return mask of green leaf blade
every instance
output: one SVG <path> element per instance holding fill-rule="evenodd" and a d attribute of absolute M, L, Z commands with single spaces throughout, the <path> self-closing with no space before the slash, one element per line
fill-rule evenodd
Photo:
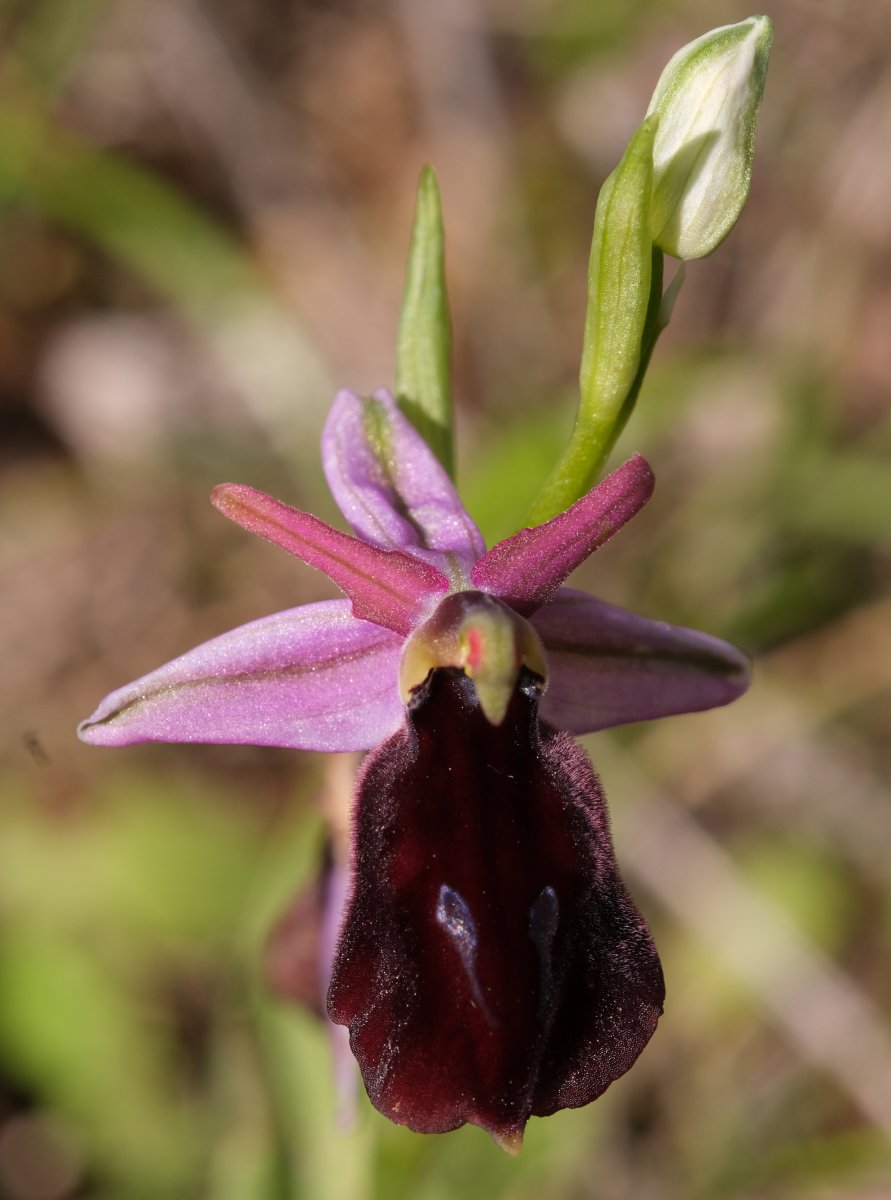
<path fill-rule="evenodd" d="M 453 474 L 454 464 L 452 422 L 451 360 L 451 324 L 444 270 L 444 236 L 441 201 L 436 175 L 432 167 L 426 166 L 420 176 L 396 351 L 395 386 L 399 405 L 448 471 Z"/>

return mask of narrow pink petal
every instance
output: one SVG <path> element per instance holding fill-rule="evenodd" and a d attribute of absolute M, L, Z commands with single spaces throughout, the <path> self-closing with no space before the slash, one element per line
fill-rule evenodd
<path fill-rule="evenodd" d="M 214 488 L 211 497 L 213 503 L 223 514 L 244 528 L 270 541 L 328 575 L 350 598 L 355 616 L 404 635 L 410 631 L 423 611 L 430 596 L 448 589 L 448 579 L 432 565 L 422 562 L 399 550 L 384 550 L 334 529 L 311 515 L 290 507 L 246 485 L 222 484 Z"/>
<path fill-rule="evenodd" d="M 236 743 L 331 751 L 370 749 L 400 726 L 403 708 L 396 688 L 401 639 L 393 633 L 353 617 L 346 599 L 304 606 L 255 621 L 211 640 L 106 697 L 78 731 L 81 740 L 98 745 L 126 745 L 145 741 Z"/>
<path fill-rule="evenodd" d="M 448 571 L 450 558 L 456 559 L 466 574 L 485 550 L 483 539 L 462 503 L 446 471 L 386 390 L 379 390 L 372 399 L 362 399 L 346 390 L 336 396 L 322 436 L 322 463 L 332 495 L 359 537 L 384 549 L 402 549 Z"/>
<path fill-rule="evenodd" d="M 483 556 L 473 569 L 472 579 L 475 586 L 496 595 L 523 615 L 529 615 L 547 601 L 574 569 L 615 534 L 650 498 L 654 484 L 653 472 L 641 455 L 635 455 L 570 508 L 542 525 L 520 531 L 496 545 Z"/>
<path fill-rule="evenodd" d="M 621 724 L 712 708 L 727 704 L 745 692 L 749 682 L 749 663 L 744 654 L 728 643 L 707 634 L 646 618 L 574 590 L 562 588 L 554 599 L 536 612 L 531 621 L 545 644 L 549 666 L 549 682 L 540 708 L 543 721 L 578 735 Z"/>

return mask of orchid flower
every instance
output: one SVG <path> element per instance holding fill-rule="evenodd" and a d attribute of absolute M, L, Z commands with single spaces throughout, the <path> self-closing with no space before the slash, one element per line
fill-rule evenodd
<path fill-rule="evenodd" d="M 479 1124 L 507 1149 L 517 1150 L 528 1117 L 587 1104 L 630 1067 L 651 1037 L 663 1008 L 664 980 L 650 933 L 617 873 L 602 790 L 586 755 L 571 734 L 729 703 L 747 687 L 747 660 L 717 638 L 639 616 L 562 585 L 571 572 L 648 502 L 654 480 L 646 461 L 635 455 L 567 510 L 538 527 L 523 529 L 488 550 L 444 469 L 386 391 L 365 400 L 345 391 L 337 395 L 323 434 L 322 458 L 329 487 L 356 535 L 348 535 L 249 487 L 225 483 L 213 491 L 213 503 L 229 518 L 326 573 L 347 596 L 260 619 L 219 636 L 108 696 L 78 732 L 96 746 L 156 741 L 243 743 L 332 751 L 370 750 L 359 775 L 352 822 L 352 884 L 333 960 L 327 1004 L 331 1020 L 347 1027 L 371 1102 L 386 1116 L 419 1132 L 444 1132 L 467 1122 Z"/>

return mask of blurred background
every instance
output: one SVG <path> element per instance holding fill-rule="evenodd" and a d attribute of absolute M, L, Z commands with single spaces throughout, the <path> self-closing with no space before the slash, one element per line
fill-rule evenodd
<path fill-rule="evenodd" d="M 579 573 L 579 582 L 615 603 L 734 639 L 756 659 L 753 689 L 732 708 L 587 739 L 611 800 L 618 859 L 659 943 L 669 987 L 665 1018 L 641 1061 L 594 1106 L 531 1123 L 521 1159 L 510 1160 L 477 1128 L 425 1139 L 389 1125 L 362 1102 L 353 1132 L 338 1127 L 323 1024 L 268 988 L 267 933 L 319 862 L 322 797 L 345 793 L 349 761 L 247 747 L 149 746 L 116 751 L 81 747 L 73 729 L 106 692 L 232 625 L 333 593 L 324 578 L 224 522 L 206 501 L 214 482 L 240 480 L 335 520 L 316 454 L 321 425 L 337 385 L 367 391 L 392 381 L 392 356 L 416 180 L 425 161 L 438 167 L 447 227 L 463 494 L 490 541 L 515 529 L 569 431 L 582 328 L 587 254 L 597 191 L 644 112 L 663 64 L 684 41 L 750 12 L 713 0 L 2 0 L 0 11 L 0 1193 L 4 1200 L 476 1200 L 880 1199 L 891 1195 L 891 808 L 888 795 L 891 664 L 891 10 L 886 0 L 774 0 L 775 35 L 749 203 L 728 241 L 689 274 L 619 453 L 645 452 L 658 476 L 655 503 Z"/>

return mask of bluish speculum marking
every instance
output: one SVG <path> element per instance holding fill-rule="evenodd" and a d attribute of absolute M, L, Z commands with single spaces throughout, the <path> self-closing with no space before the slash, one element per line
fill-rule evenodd
<path fill-rule="evenodd" d="M 436 920 L 448 935 L 458 954 L 470 987 L 474 1001 L 490 1024 L 497 1024 L 491 1014 L 484 998 L 477 970 L 477 956 L 478 940 L 476 924 L 466 901 L 457 891 L 443 883 L 440 887 L 436 912 Z"/>

